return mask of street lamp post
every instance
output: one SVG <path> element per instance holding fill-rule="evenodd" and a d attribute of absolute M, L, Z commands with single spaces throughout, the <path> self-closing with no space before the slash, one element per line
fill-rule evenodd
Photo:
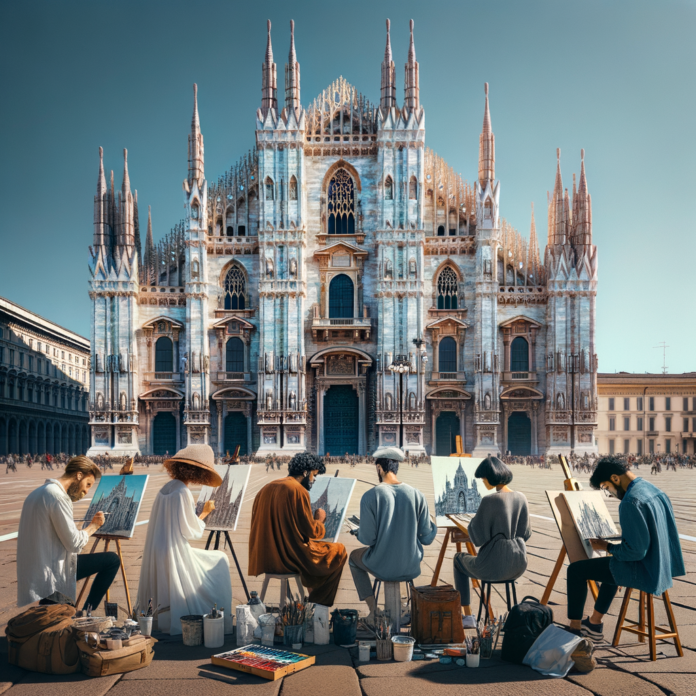
<path fill-rule="evenodd" d="M 396 356 L 392 363 L 387 368 L 394 374 L 399 374 L 399 390 L 398 394 L 399 404 L 399 447 L 403 449 L 403 376 L 410 371 L 410 362 L 408 356 L 401 354 Z"/>

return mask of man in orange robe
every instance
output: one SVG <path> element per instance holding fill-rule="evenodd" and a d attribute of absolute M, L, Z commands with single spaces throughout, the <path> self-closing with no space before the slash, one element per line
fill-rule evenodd
<path fill-rule="evenodd" d="M 333 605 L 347 554 L 343 544 L 320 541 L 325 535 L 324 521 L 327 514 L 319 508 L 312 516 L 309 492 L 316 475 L 325 473 L 325 467 L 320 457 L 309 453 L 301 453 L 294 456 L 288 466 L 288 476 L 269 483 L 258 492 L 253 505 L 249 545 L 249 575 L 256 576 L 264 573 L 299 574 L 303 585 L 312 589 L 309 598 L 310 602 L 327 606 Z"/>

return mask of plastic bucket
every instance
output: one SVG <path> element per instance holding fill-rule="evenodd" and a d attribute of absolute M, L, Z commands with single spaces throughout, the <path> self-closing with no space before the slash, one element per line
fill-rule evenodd
<path fill-rule="evenodd" d="M 356 640 L 358 610 L 338 609 L 332 613 L 334 640 L 334 644 L 339 645 L 353 645 Z"/>
<path fill-rule="evenodd" d="M 183 645 L 192 647 L 202 645 L 203 641 L 203 615 L 187 615 L 181 617 L 182 635 Z"/>
<path fill-rule="evenodd" d="M 395 661 L 411 661 L 413 656 L 413 650 L 415 642 L 414 638 L 407 636 L 395 636 L 392 638 L 393 650 L 393 656 Z"/>
<path fill-rule="evenodd" d="M 329 620 L 328 607 L 324 605 L 315 605 L 313 622 L 314 644 L 319 645 L 326 645 L 330 643 Z"/>
<path fill-rule="evenodd" d="M 473 654 L 468 652 L 466 655 L 466 667 L 471 668 L 479 667 L 480 657 L 480 653 Z"/>
<path fill-rule="evenodd" d="M 204 643 L 206 648 L 216 648 L 224 646 L 224 616 L 217 618 L 212 618 L 207 615 L 204 615 L 203 624 L 204 622 Z"/>
<path fill-rule="evenodd" d="M 292 646 L 296 644 L 302 644 L 304 637 L 304 623 L 299 625 L 286 625 L 284 628 L 284 635 L 283 642 L 285 646 Z"/>
<path fill-rule="evenodd" d="M 360 641 L 358 645 L 359 645 L 359 662 L 366 662 L 370 661 L 370 651 L 371 647 L 369 642 L 365 641 Z"/>
<path fill-rule="evenodd" d="M 152 631 L 153 619 L 152 615 L 148 617 L 142 616 L 138 618 L 138 622 L 142 635 L 147 637 L 151 636 Z"/>
<path fill-rule="evenodd" d="M 258 621 L 262 631 L 262 645 L 267 646 L 273 646 L 274 642 L 276 627 L 276 615 L 269 613 L 259 615 L 259 619 Z"/>

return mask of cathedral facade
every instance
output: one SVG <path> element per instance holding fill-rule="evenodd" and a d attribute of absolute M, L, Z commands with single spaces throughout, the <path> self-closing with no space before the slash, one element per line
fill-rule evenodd
<path fill-rule="evenodd" d="M 421 102 L 413 29 L 406 64 L 403 102 L 399 103 L 388 25 L 379 102 L 375 105 L 340 77 L 311 103 L 303 105 L 293 26 L 285 79 L 284 103 L 279 101 L 269 22 L 254 148 L 215 182 L 205 179 L 203 138 L 195 85 L 193 117 L 188 142 L 188 174 L 183 184 L 184 219 L 155 246 L 150 215 L 142 251 L 137 196 L 131 190 L 125 153 L 121 191 L 106 183 L 101 150 L 90 261 L 92 312 L 91 453 L 171 453 L 189 443 L 210 443 L 217 452 L 290 453 L 307 449 L 322 454 L 368 454 L 381 445 L 399 445 L 412 453 L 449 454 L 460 434 L 465 451 L 480 455 L 510 451 L 517 454 L 596 451 L 597 369 L 594 334 L 597 263 L 584 161 L 571 195 L 562 185 L 559 150 L 553 194 L 549 196 L 549 241 L 541 258 L 533 218 L 528 241 L 502 217 L 501 182 L 495 178 L 495 145 L 486 84 L 477 176 L 471 185 L 425 145 L 425 110 Z"/>

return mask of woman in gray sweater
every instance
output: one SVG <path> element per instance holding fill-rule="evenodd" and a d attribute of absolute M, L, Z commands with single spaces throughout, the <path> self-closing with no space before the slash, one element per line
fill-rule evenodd
<path fill-rule="evenodd" d="M 511 490 L 508 486 L 514 476 L 509 468 L 497 457 L 489 456 L 481 462 L 475 472 L 475 477 L 480 478 L 488 490 L 495 488 L 496 493 L 483 497 L 476 513 L 468 527 L 469 538 L 479 549 L 477 557 L 463 552 L 454 555 L 454 570 L 455 586 L 460 593 L 462 606 L 470 606 L 470 578 L 494 582 L 503 582 L 519 578 L 527 568 L 526 540 L 530 538 L 532 532 L 530 524 L 527 500 L 524 494 Z"/>

